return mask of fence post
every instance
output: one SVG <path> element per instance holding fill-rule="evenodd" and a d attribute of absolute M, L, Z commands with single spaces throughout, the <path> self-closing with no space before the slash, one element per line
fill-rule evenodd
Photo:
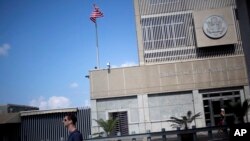
<path fill-rule="evenodd" d="M 166 133 L 165 128 L 162 128 L 162 135 L 163 133 L 162 137 L 163 141 L 164 141 L 168 140 L 166 138 Z"/>
<path fill-rule="evenodd" d="M 147 141 L 151 141 L 151 136 L 149 132 L 147 136 Z"/>
<path fill-rule="evenodd" d="M 180 134 L 177 132 L 177 141 L 181 141 L 181 134 Z M 177 131 L 181 131 L 180 130 L 180 127 L 177 127 Z"/>
<path fill-rule="evenodd" d="M 146 130 L 147 134 L 147 141 L 151 141 L 151 137 L 150 130 Z"/>
<path fill-rule="evenodd" d="M 193 141 L 197 141 L 197 136 L 195 128 L 196 130 L 196 126 L 192 126 L 193 132 L 194 130 L 193 135 Z"/>
<path fill-rule="evenodd" d="M 210 139 L 214 138 L 212 136 L 211 123 L 208 123 L 207 126 L 211 128 L 208 129 L 208 138 Z"/>

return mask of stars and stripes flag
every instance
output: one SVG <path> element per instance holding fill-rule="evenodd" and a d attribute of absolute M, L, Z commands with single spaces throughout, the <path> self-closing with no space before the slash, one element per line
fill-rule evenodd
<path fill-rule="evenodd" d="M 94 5 L 94 9 L 90 16 L 90 20 L 94 22 L 95 23 L 96 23 L 96 19 L 104 16 L 103 14 L 95 4 Z"/>

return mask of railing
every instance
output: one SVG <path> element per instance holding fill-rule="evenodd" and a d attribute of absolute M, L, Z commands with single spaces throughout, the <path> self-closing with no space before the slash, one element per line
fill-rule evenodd
<path fill-rule="evenodd" d="M 217 140 L 215 141 L 227 140 L 229 139 L 229 135 L 227 130 L 228 128 L 228 126 L 212 126 L 208 127 L 198 128 L 193 127 L 192 129 L 185 130 L 181 130 L 165 131 L 164 127 L 161 132 L 154 132 L 142 134 L 136 134 L 124 136 L 101 137 L 94 138 L 90 139 L 86 139 L 89 141 L 180 141 L 184 140 L 193 141 L 210 141 Z"/>

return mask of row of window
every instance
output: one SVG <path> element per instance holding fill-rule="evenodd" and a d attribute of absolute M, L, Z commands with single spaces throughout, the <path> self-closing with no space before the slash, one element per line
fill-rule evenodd
<path fill-rule="evenodd" d="M 141 24 L 142 22 L 142 29 L 143 35 L 144 49 L 146 50 L 157 49 L 170 48 L 182 46 L 190 46 L 195 44 L 193 36 L 194 34 L 193 29 L 193 25 L 191 21 L 192 20 L 192 16 L 189 12 L 188 14 L 184 14 L 172 15 L 157 17 L 150 18 L 146 18 L 142 19 Z"/>
<path fill-rule="evenodd" d="M 164 16 L 154 17 L 143 18 L 141 19 L 141 23 L 142 27 L 149 26 L 155 26 L 164 24 L 167 25 L 177 23 L 181 23 L 183 22 L 188 23 L 192 23 L 192 13 L 182 13 L 178 14 Z"/>
<path fill-rule="evenodd" d="M 209 57 L 214 56 L 218 56 L 233 55 L 236 51 L 233 45 L 227 45 L 229 46 L 219 47 L 213 47 L 201 49 L 191 48 L 184 48 L 180 50 L 170 50 L 159 52 L 146 52 L 144 55 L 145 58 L 162 57 L 167 57 L 183 55 L 194 54 L 198 57 L 202 57 L 202 58 L 207 56 Z"/>
<path fill-rule="evenodd" d="M 145 52 L 147 50 L 155 50 L 160 49 L 173 48 L 180 47 L 193 46 L 195 45 L 191 43 L 187 38 L 183 37 L 181 38 L 176 38 L 161 40 L 146 42 L 144 42 L 144 48 Z"/>
<path fill-rule="evenodd" d="M 189 32 L 189 28 L 183 23 L 174 23 L 167 25 L 167 24 L 159 26 L 144 27 L 142 31 L 143 31 L 143 37 L 144 41 L 160 40 L 163 39 L 181 38 L 186 38 Z"/>

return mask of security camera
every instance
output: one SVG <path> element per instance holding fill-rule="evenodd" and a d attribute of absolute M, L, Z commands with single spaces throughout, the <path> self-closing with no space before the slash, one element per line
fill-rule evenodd
<path fill-rule="evenodd" d="M 107 66 L 110 70 L 110 62 L 109 63 L 108 61 Z"/>

